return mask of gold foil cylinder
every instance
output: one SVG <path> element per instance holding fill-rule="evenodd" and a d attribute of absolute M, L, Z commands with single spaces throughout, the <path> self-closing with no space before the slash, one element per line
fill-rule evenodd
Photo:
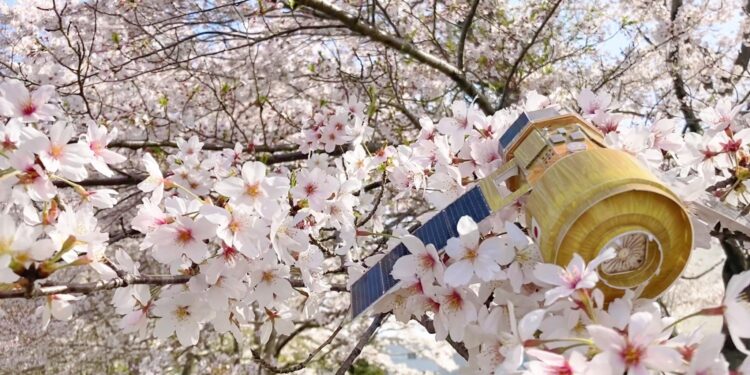
<path fill-rule="evenodd" d="M 692 247 L 692 224 L 685 209 L 676 196 L 631 156 L 623 151 L 601 148 L 592 148 L 567 155 L 548 166 L 532 186 L 526 205 L 528 225 L 545 261 L 566 266 L 576 252 L 588 261 L 597 256 L 601 250 L 617 238 L 646 232 L 650 237 L 646 244 L 645 254 L 636 268 L 629 271 L 610 274 L 599 272 L 602 282 L 599 286 L 609 301 L 622 294 L 624 288 L 633 288 L 646 284 L 641 296 L 651 298 L 658 296 L 680 275 L 688 260 Z"/>

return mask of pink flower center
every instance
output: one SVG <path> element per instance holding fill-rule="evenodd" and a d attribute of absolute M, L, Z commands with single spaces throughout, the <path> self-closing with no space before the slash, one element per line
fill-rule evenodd
<path fill-rule="evenodd" d="M 103 148 L 103 146 L 100 142 L 96 141 L 92 142 L 89 145 L 90 150 L 94 152 L 95 155 L 99 155 L 101 152 Z"/>
<path fill-rule="evenodd" d="M 311 183 L 308 183 L 304 188 L 305 193 L 309 196 L 313 194 L 317 191 L 317 186 Z"/>
<path fill-rule="evenodd" d="M 182 228 L 177 231 L 177 240 L 179 243 L 184 245 L 193 240 L 193 236 L 191 230 L 187 228 Z"/>
<path fill-rule="evenodd" d="M 571 271 L 573 272 L 567 272 L 569 271 L 564 272 L 562 276 L 563 279 L 566 283 L 569 288 L 574 289 L 576 288 L 578 283 L 582 280 L 582 276 L 580 271 L 576 268 L 575 268 Z"/>
<path fill-rule="evenodd" d="M 638 365 L 642 359 L 644 353 L 643 349 L 632 344 L 628 342 L 625 348 L 621 352 L 620 354 L 623 361 L 628 367 L 633 367 Z"/>
<path fill-rule="evenodd" d="M 469 248 L 471 249 L 467 249 L 466 253 L 463 258 L 464 259 L 472 261 L 478 257 L 478 250 L 475 248 Z"/>
<path fill-rule="evenodd" d="M 707 160 L 712 158 L 718 155 L 718 153 L 707 148 L 707 149 L 702 150 L 700 151 L 703 155 L 704 156 L 704 160 Z"/>
<path fill-rule="evenodd" d="M 566 362 L 565 364 L 556 368 L 554 368 L 552 374 L 557 375 L 573 375 L 573 371 L 569 364 Z"/>
<path fill-rule="evenodd" d="M 59 145 L 52 145 L 49 152 L 52 157 L 56 159 L 59 159 L 63 154 L 63 146 Z"/>
<path fill-rule="evenodd" d="M 15 142 L 11 141 L 9 137 L 6 136 L 1 145 L 2 149 L 8 151 L 6 150 L 11 150 L 11 151 L 16 149 L 16 145 Z"/>
<path fill-rule="evenodd" d="M 429 254 L 425 253 L 420 256 L 419 261 L 420 259 L 420 266 L 422 269 L 429 270 L 433 269 L 436 263 L 435 259 Z"/>
<path fill-rule="evenodd" d="M 723 149 L 723 151 L 728 152 L 736 152 L 740 149 L 741 145 L 741 141 L 737 140 L 730 140 L 726 143 L 721 143 L 721 145 Z"/>
<path fill-rule="evenodd" d="M 30 100 L 21 106 L 21 111 L 24 116 L 29 116 L 35 113 L 37 109 L 36 105 Z"/>
<path fill-rule="evenodd" d="M 260 196 L 260 187 L 258 183 L 254 183 L 256 184 L 250 184 L 246 185 L 245 194 L 253 198 L 256 198 Z"/>
<path fill-rule="evenodd" d="M 458 291 L 454 290 L 453 290 L 451 294 L 447 296 L 446 303 L 447 307 L 451 310 L 454 311 L 458 311 L 462 309 L 463 305 L 463 298 Z"/>

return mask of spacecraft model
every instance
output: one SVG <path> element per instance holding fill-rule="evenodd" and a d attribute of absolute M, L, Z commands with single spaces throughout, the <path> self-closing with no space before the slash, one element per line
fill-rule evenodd
<path fill-rule="evenodd" d="M 551 107 L 543 110 L 523 113 L 500 138 L 499 145 L 504 164 L 418 228 L 412 234 L 440 250 L 445 246 L 449 238 L 458 236 L 456 225 L 461 217 L 468 215 L 478 222 L 526 195 L 525 205 L 528 234 L 538 246 L 545 262 L 566 266 L 576 252 L 588 261 L 612 246 L 617 256 L 599 266 L 600 287 L 608 301 L 623 294 L 626 289 L 642 287 L 641 297 L 654 298 L 668 288 L 679 276 L 687 264 L 693 244 L 693 227 L 687 211 L 681 200 L 627 152 L 606 148 L 600 131 L 576 114 L 561 114 Z M 390 273 L 397 259 L 410 252 L 400 243 L 352 285 L 352 314 L 355 318 L 398 283 Z M 504 185 L 511 191 L 502 195 Z"/>

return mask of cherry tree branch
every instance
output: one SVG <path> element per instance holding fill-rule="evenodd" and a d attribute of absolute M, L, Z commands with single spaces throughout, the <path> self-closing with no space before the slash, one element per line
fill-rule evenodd
<path fill-rule="evenodd" d="M 178 147 L 176 143 L 167 141 L 161 142 L 145 141 L 127 140 L 115 141 L 109 143 L 107 147 L 114 148 L 138 149 L 149 148 L 176 148 Z M 275 146 L 253 145 L 244 145 L 242 149 L 246 152 L 265 152 L 272 153 L 286 151 L 293 151 L 297 149 L 298 145 L 281 145 Z M 203 150 L 216 151 L 220 151 L 226 149 L 233 149 L 234 145 L 229 143 L 223 144 L 219 144 L 205 143 L 202 148 Z"/>
<path fill-rule="evenodd" d="M 86 283 L 77 283 L 34 286 L 29 289 L 17 289 L 5 291 L 0 290 L 0 299 L 23 298 L 34 298 L 58 294 L 88 294 L 100 291 L 121 288 L 130 285 L 154 285 L 159 286 L 179 284 L 184 284 L 188 282 L 192 276 L 188 275 L 140 275 L 124 274 L 112 279 Z M 343 292 L 347 291 L 346 285 L 341 284 L 334 284 L 330 286 L 332 291 Z M 305 287 L 304 283 L 300 280 L 290 280 L 293 287 Z"/>
<path fill-rule="evenodd" d="M 464 50 L 465 42 L 467 38 L 469 32 L 477 9 L 479 4 L 480 0 L 474 0 L 470 9 L 469 13 L 464 21 L 458 43 L 457 52 L 457 58 L 456 65 L 459 70 L 463 70 L 464 66 Z"/>
<path fill-rule="evenodd" d="M 535 44 L 537 39 L 548 22 L 551 19 L 559 5 L 561 4 L 562 0 L 557 0 L 545 17 L 542 22 L 533 35 L 531 40 L 522 48 L 521 52 L 513 64 L 510 72 L 506 78 L 505 82 L 502 88 L 503 92 L 497 109 L 503 109 L 507 104 L 509 89 L 513 76 L 515 75 L 519 68 L 521 63 L 531 47 Z"/>
<path fill-rule="evenodd" d="M 275 366 L 262 359 L 259 353 L 255 349 L 251 349 L 253 360 L 259 364 L 260 366 L 269 371 L 275 373 L 289 373 L 301 370 L 306 367 L 323 348 L 330 344 L 342 329 L 346 319 L 344 319 L 325 341 L 310 353 L 306 359 L 298 363 L 288 365 L 281 367 Z"/>
<path fill-rule="evenodd" d="M 348 356 L 344 361 L 337 371 L 335 375 L 344 375 L 353 364 L 356 359 L 361 353 L 362 349 L 366 346 L 372 336 L 377 329 L 382 324 L 389 314 L 390 313 L 382 313 L 375 316 L 371 324 L 361 335 L 357 343 Z"/>
<path fill-rule="evenodd" d="M 33 298 L 58 294 L 69 294 L 73 293 L 88 294 L 99 291 L 119 288 L 131 285 L 138 285 L 142 284 L 151 285 L 162 285 L 183 284 L 188 282 L 191 276 L 185 275 L 132 275 L 128 274 L 108 280 L 101 280 L 96 282 L 63 284 L 42 286 L 35 286 L 29 290 L 21 289 L 6 291 L 0 291 L 0 299 L 21 298 Z"/>
<path fill-rule="evenodd" d="M 453 341 L 449 335 L 445 340 L 453 347 L 455 351 L 465 359 L 468 360 L 469 356 L 468 350 L 462 342 Z M 425 316 L 417 320 L 429 333 L 433 334 L 435 333 L 434 322 Z"/>
<path fill-rule="evenodd" d="M 472 82 L 470 82 L 460 69 L 434 55 L 420 50 L 412 43 L 393 35 L 384 33 L 375 28 L 370 26 L 336 6 L 320 0 L 296 0 L 297 4 L 308 7 L 342 23 L 352 31 L 378 42 L 389 48 L 393 49 L 409 56 L 420 62 L 437 70 L 444 74 L 456 83 L 464 92 L 473 97 L 483 112 L 488 115 L 494 113 L 493 107 L 489 101 Z"/>
<path fill-rule="evenodd" d="M 679 68 L 679 39 L 672 41 L 672 47 L 669 52 L 667 59 L 667 64 L 673 83 L 673 87 L 686 123 L 686 129 L 695 132 L 700 132 L 700 126 L 699 121 L 687 100 L 689 95 L 686 89 L 686 85 Z M 670 12 L 670 16 L 672 32 L 674 32 L 675 24 L 679 10 L 683 3 L 683 0 L 672 0 Z"/>

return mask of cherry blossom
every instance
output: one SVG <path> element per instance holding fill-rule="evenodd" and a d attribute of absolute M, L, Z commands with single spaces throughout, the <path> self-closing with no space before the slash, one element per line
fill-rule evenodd
<path fill-rule="evenodd" d="M 311 170 L 301 170 L 296 177 L 296 185 L 290 191 L 293 197 L 300 200 L 306 200 L 313 210 L 321 211 L 324 209 L 325 201 L 330 198 L 333 193 L 338 189 L 338 181 L 321 169 L 316 168 Z"/>
<path fill-rule="evenodd" d="M 154 326 L 154 335 L 159 338 L 165 339 L 175 333 L 180 343 L 185 346 L 195 345 L 198 341 L 202 324 L 211 317 L 211 310 L 204 300 L 202 299 L 200 294 L 188 292 L 181 292 L 170 296 L 161 298 L 156 301 L 152 311 L 155 316 L 159 317 Z"/>
<path fill-rule="evenodd" d="M 585 116 L 590 116 L 597 115 L 599 112 L 607 110 L 611 104 L 611 96 L 607 93 L 596 94 L 587 88 L 580 91 L 578 98 L 578 105 Z"/>
<path fill-rule="evenodd" d="M 548 305 L 561 298 L 567 297 L 579 290 L 591 289 L 595 287 L 599 279 L 597 272 L 597 268 L 601 263 L 614 258 L 616 255 L 614 248 L 609 248 L 602 252 L 587 265 L 581 256 L 576 253 L 566 268 L 544 263 L 537 264 L 534 270 L 534 275 L 538 280 L 555 286 L 555 288 L 548 290 L 545 294 L 545 305 Z"/>
<path fill-rule="evenodd" d="M 531 375 L 569 374 L 574 375 L 582 375 L 586 373 L 587 369 L 587 363 L 586 359 L 580 352 L 572 351 L 569 358 L 559 354 L 535 349 L 530 349 L 525 352 L 530 356 L 537 358 L 539 361 L 530 361 L 527 366 Z"/>
<path fill-rule="evenodd" d="M 598 325 L 589 325 L 587 329 L 597 347 L 603 352 L 597 355 L 607 359 L 611 374 L 620 374 L 626 371 L 632 374 L 648 374 L 647 370 L 670 371 L 677 371 L 682 363 L 679 353 L 674 349 L 660 344 L 661 340 L 668 336 L 669 331 L 664 331 L 660 319 L 647 312 L 637 312 L 631 316 L 626 333 L 620 333 L 610 328 Z"/>
<path fill-rule="evenodd" d="M 17 118 L 24 122 L 48 121 L 53 120 L 58 113 L 57 108 L 48 102 L 55 93 L 55 88 L 50 85 L 45 85 L 41 86 L 31 93 L 27 89 L 20 80 L 7 80 L 0 85 L 0 114 L 13 118 Z"/>
<path fill-rule="evenodd" d="M 50 129 L 50 139 L 44 138 L 41 147 L 41 152 L 38 153 L 40 159 L 45 168 L 50 172 L 59 172 L 62 176 L 77 181 L 85 178 L 88 174 L 84 165 L 91 156 L 91 150 L 81 143 L 69 143 L 75 132 L 73 127 L 62 122 L 56 122 Z"/>
<path fill-rule="evenodd" d="M 741 108 L 741 105 L 732 106 L 730 99 L 725 97 L 718 100 L 715 107 L 707 107 L 700 112 L 700 118 L 709 126 L 708 130 L 711 135 L 728 128 L 732 128 L 735 124 L 735 119 Z"/>
<path fill-rule="evenodd" d="M 750 323 L 747 318 L 750 313 L 750 296 L 748 296 L 748 288 L 750 288 L 750 271 L 746 271 L 735 275 L 731 278 L 726 288 L 723 304 L 724 315 L 731 339 L 734 344 L 739 350 L 747 355 L 750 355 L 750 350 L 747 349 L 742 340 L 744 338 L 750 338 Z"/>
<path fill-rule="evenodd" d="M 166 181 L 157 162 L 149 152 L 143 156 L 143 163 L 148 173 L 148 177 L 140 183 L 138 184 L 138 188 L 145 192 L 153 192 L 151 200 L 158 204 L 162 199 L 164 192 Z"/>
<path fill-rule="evenodd" d="M 514 253 L 502 247 L 502 240 L 496 237 L 488 238 L 480 242 L 480 235 L 478 225 L 468 216 L 464 216 L 458 221 L 457 228 L 460 238 L 451 238 L 445 248 L 446 252 L 454 261 L 445 269 L 445 280 L 448 285 L 453 286 L 465 285 L 469 283 L 473 275 L 484 281 L 504 278 L 504 274 L 499 265 L 506 265 L 513 261 Z"/>
<path fill-rule="evenodd" d="M 113 128 L 109 132 L 105 126 L 98 126 L 93 121 L 89 121 L 87 132 L 82 139 L 91 151 L 92 157 L 89 161 L 94 168 L 100 173 L 106 176 L 112 176 L 113 172 L 108 165 L 119 164 L 125 161 L 125 157 L 105 147 L 118 136 L 118 132 L 117 128 Z"/>
<path fill-rule="evenodd" d="M 158 261 L 165 264 L 171 264 L 180 260 L 183 255 L 195 262 L 200 262 L 204 260 L 208 257 L 208 247 L 203 241 L 212 237 L 215 232 L 216 226 L 208 221 L 206 218 L 198 218 L 196 221 L 186 217 L 177 217 L 173 223 L 167 224 L 159 227 L 154 232 L 149 235 L 153 246 L 152 251 L 153 257 Z"/>
<path fill-rule="evenodd" d="M 258 162 L 247 162 L 242 167 L 241 174 L 243 178 L 233 177 L 223 180 L 216 184 L 216 189 L 219 193 L 231 198 L 234 203 L 248 205 L 256 210 L 272 209 L 274 200 L 280 198 L 284 191 L 285 179 L 280 177 L 266 177 L 266 166 Z"/>
<path fill-rule="evenodd" d="M 431 280 L 435 279 L 439 280 L 443 279 L 444 266 L 435 248 L 432 244 L 424 245 L 419 238 L 409 235 L 402 238 L 404 244 L 411 254 L 400 258 L 394 263 L 392 274 L 395 279 L 409 279 L 415 275 L 422 279 Z"/>
<path fill-rule="evenodd" d="M 74 305 L 70 302 L 80 299 L 68 294 L 55 294 L 46 297 L 45 303 L 37 308 L 37 313 L 41 313 L 42 317 L 42 328 L 46 329 L 50 322 L 51 318 L 55 318 L 57 320 L 68 320 L 72 318 L 74 310 Z"/>

